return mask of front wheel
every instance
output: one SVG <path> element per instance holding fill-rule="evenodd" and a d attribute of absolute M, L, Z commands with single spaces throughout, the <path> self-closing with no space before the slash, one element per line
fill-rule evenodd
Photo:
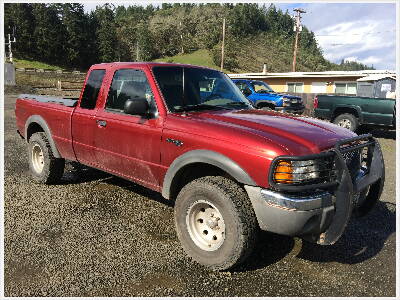
<path fill-rule="evenodd" d="M 357 119 L 353 114 L 345 113 L 346 114 L 341 114 L 334 119 L 333 123 L 339 126 L 350 130 L 354 132 L 358 129 L 359 124 Z"/>
<path fill-rule="evenodd" d="M 213 270 L 224 270 L 229 269 L 243 262 L 253 250 L 258 232 L 258 224 L 250 201 L 244 190 L 233 181 L 223 177 L 209 176 L 194 180 L 185 186 L 177 196 L 175 207 L 175 223 L 178 236 L 186 253 L 197 262 Z"/>

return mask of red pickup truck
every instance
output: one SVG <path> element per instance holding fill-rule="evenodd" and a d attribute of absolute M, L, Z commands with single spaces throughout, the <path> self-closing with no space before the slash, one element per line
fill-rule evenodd
<path fill-rule="evenodd" d="M 56 98 L 22 94 L 17 100 L 15 110 L 18 132 L 27 142 L 30 169 L 34 179 L 42 183 L 56 183 L 63 176 L 65 160 L 73 161 L 108 172 L 162 193 L 163 197 L 174 202 L 176 231 L 185 251 L 196 261 L 214 270 L 229 269 L 243 262 L 254 247 L 259 229 L 291 236 L 297 236 L 323 245 L 334 244 L 343 233 L 351 214 L 365 215 L 380 197 L 384 182 L 384 165 L 379 143 L 369 135 L 358 136 L 346 129 L 318 120 L 255 109 L 226 75 L 216 70 L 188 65 L 152 63 L 109 63 L 93 65 L 89 70 L 79 99 Z"/>

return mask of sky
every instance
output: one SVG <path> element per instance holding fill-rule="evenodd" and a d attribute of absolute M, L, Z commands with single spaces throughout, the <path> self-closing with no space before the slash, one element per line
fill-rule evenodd
<path fill-rule="evenodd" d="M 302 22 L 306 27 L 313 31 L 326 59 L 339 64 L 342 59 L 350 61 L 357 61 L 379 69 L 395 70 L 396 64 L 396 5 L 392 3 L 286 3 L 275 4 L 284 11 L 288 10 L 291 14 L 294 7 L 300 7 L 307 11 L 303 15 Z"/>
<path fill-rule="evenodd" d="M 326 59 L 332 62 L 340 63 L 342 59 L 349 61 L 355 61 L 363 63 L 369 66 L 373 65 L 377 69 L 395 70 L 396 66 L 396 5 L 391 3 L 302 3 L 273 3 L 279 8 L 284 11 L 288 10 L 290 14 L 293 14 L 293 8 L 300 7 L 307 11 L 302 16 L 302 24 L 313 31 Z M 96 8 L 96 3 L 89 3 L 84 5 L 86 10 L 90 10 Z"/>

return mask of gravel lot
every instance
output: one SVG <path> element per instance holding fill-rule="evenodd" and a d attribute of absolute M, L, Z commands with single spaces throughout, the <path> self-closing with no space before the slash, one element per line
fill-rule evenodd
<path fill-rule="evenodd" d="M 184 253 L 176 236 L 173 221 L 173 207 L 158 194 L 127 181 L 90 169 L 78 171 L 73 165 L 68 165 L 62 184 L 47 186 L 33 183 L 29 176 L 25 143 L 16 133 L 14 111 L 15 95 L 5 95 L 5 296 L 217 296 L 395 296 L 395 132 L 374 131 L 383 147 L 386 166 L 386 185 L 380 202 L 367 217 L 351 221 L 344 236 L 333 246 L 320 246 L 287 237 L 262 232 L 256 251 L 246 264 L 232 272 L 210 272 L 192 262 Z"/>

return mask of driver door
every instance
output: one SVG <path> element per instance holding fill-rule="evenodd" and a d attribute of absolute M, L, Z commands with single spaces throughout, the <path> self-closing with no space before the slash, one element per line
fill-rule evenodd
<path fill-rule="evenodd" d="M 118 69 L 114 74 L 113 78 L 104 107 L 99 109 L 96 115 L 96 120 L 98 125 L 95 132 L 96 158 L 98 163 L 110 172 L 137 182 L 154 190 L 159 190 L 160 166 L 160 149 L 162 129 L 162 123 L 158 115 L 154 98 L 144 70 L 139 68 L 135 69 Z M 125 114 L 124 109 L 125 101 L 138 99 L 145 98 L 149 103 L 151 112 L 151 117 L 147 117 Z"/>

